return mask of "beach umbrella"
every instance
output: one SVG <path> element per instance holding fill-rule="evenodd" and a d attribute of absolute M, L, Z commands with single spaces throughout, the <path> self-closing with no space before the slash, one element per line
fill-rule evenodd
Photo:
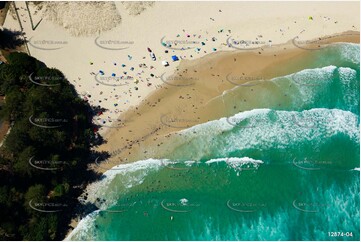
<path fill-rule="evenodd" d="M 173 61 L 178 61 L 179 60 L 177 56 L 175 55 L 173 55 L 172 58 Z"/>
<path fill-rule="evenodd" d="M 311 16 L 308 17 L 309 20 L 313 20 L 313 17 Z"/>

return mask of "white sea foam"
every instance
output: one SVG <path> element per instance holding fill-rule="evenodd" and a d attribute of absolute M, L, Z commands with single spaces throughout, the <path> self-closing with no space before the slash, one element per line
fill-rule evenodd
<path fill-rule="evenodd" d="M 94 224 L 97 217 L 100 211 L 101 210 L 97 210 L 89 214 L 79 222 L 75 229 L 69 233 L 67 237 L 63 240 L 70 241 L 76 240 L 85 241 L 92 240 L 96 240 L 96 238 L 94 228 Z"/>
<path fill-rule="evenodd" d="M 328 66 L 326 66 L 321 68 L 305 69 L 293 74 L 288 75 L 285 77 L 292 77 L 293 75 L 293 80 L 298 84 L 303 85 L 301 84 L 310 85 L 319 85 L 324 83 L 322 82 L 326 82 L 331 79 L 334 72 L 337 68 L 336 66 L 332 65 Z M 313 80 L 310 83 L 309 80 Z"/>
<path fill-rule="evenodd" d="M 199 163 L 199 162 L 191 160 L 187 160 L 189 161 L 185 161 L 184 164 L 188 165 L 186 166 L 191 166 L 191 165 Z"/>
<path fill-rule="evenodd" d="M 336 45 L 336 47 L 341 57 L 341 59 L 350 61 L 355 64 L 359 65 L 360 63 L 360 46 L 359 44 L 347 43 L 344 43 Z"/>
<path fill-rule="evenodd" d="M 305 69 L 299 72 L 286 76 L 288 78 L 293 81 L 293 82 L 298 88 L 298 92 L 297 99 L 301 99 L 303 101 L 303 105 L 311 104 L 316 102 L 319 97 L 319 92 L 318 90 L 326 88 L 330 84 L 332 83 L 334 74 L 338 67 L 330 65 L 332 66 L 326 66 L 326 67 L 310 69 Z"/>
<path fill-rule="evenodd" d="M 348 87 L 349 87 L 349 84 L 351 81 L 356 79 L 357 72 L 351 68 L 345 67 L 340 67 L 338 70 L 339 73 L 341 78 L 342 83 Z"/>
<path fill-rule="evenodd" d="M 102 179 L 89 185 L 86 190 L 88 197 L 87 201 L 95 203 L 97 198 L 106 198 L 107 200 L 104 206 L 108 206 L 112 204 L 112 202 L 116 201 L 118 197 L 120 192 L 126 192 L 130 188 L 135 185 L 141 184 L 148 173 L 152 171 L 156 171 L 166 164 L 168 164 L 170 161 L 166 159 L 147 159 L 127 164 L 123 164 L 116 166 L 109 170 L 104 173 Z"/>
<path fill-rule="evenodd" d="M 221 119 L 194 126 L 188 129 L 181 131 L 184 143 L 190 143 L 184 149 L 188 147 L 196 147 L 197 153 L 193 155 L 192 159 L 196 160 L 200 160 L 206 155 L 228 156 L 232 152 L 245 149 L 266 149 L 274 147 L 275 143 L 280 148 L 285 148 L 290 146 L 288 145 L 306 141 L 310 144 L 313 143 L 317 145 L 321 144 L 326 140 L 331 137 L 342 133 L 354 140 L 355 142 L 359 142 L 359 131 L 358 116 L 350 112 L 336 109 L 317 108 L 300 112 L 294 111 L 276 111 L 268 109 L 257 109 L 250 111 L 242 112 L 229 118 L 221 118 Z M 240 123 L 243 119 L 252 124 L 246 128 Z M 260 120 L 266 120 L 263 122 L 257 122 Z M 233 132 L 226 132 L 231 130 Z"/>
<path fill-rule="evenodd" d="M 225 162 L 228 166 L 232 168 L 236 171 L 239 171 L 251 169 L 258 169 L 259 166 L 264 163 L 262 160 L 256 160 L 252 158 L 246 157 L 240 157 L 242 158 L 236 157 L 230 157 L 228 158 L 221 158 L 211 159 L 205 162 L 207 164 L 217 163 L 221 162 Z M 239 173 L 236 174 L 239 175 Z"/>
<path fill-rule="evenodd" d="M 190 128 L 179 131 L 182 135 L 186 135 L 185 136 L 190 138 L 195 137 L 197 137 L 201 135 L 207 135 L 210 130 L 212 134 L 215 135 L 219 134 L 225 131 L 231 130 L 235 127 L 234 126 L 233 124 L 254 116 L 262 114 L 266 114 L 272 110 L 270 109 L 253 109 L 253 110 L 241 112 L 229 118 L 224 117 L 218 120 L 211 121 L 193 126 Z M 196 131 L 196 133 L 193 132 Z"/>
<path fill-rule="evenodd" d="M 264 162 L 260 160 L 256 160 L 248 157 L 244 157 L 240 158 L 236 157 L 231 157 L 227 158 L 221 158 L 211 159 L 205 162 L 207 164 L 222 162 L 225 162 L 229 164 L 236 164 L 236 163 L 241 165 L 248 164 L 263 164 Z"/>
<path fill-rule="evenodd" d="M 358 94 L 359 85 L 359 81 L 357 79 L 357 72 L 354 70 L 350 68 L 346 68 L 340 67 L 338 70 L 339 75 L 341 84 L 341 89 L 343 94 L 343 98 L 345 103 L 345 106 L 349 107 L 351 109 L 357 109 L 359 102 L 359 100 L 357 96 Z"/>

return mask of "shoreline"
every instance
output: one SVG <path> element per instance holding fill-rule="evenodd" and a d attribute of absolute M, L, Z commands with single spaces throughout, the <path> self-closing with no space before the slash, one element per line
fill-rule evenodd
<path fill-rule="evenodd" d="M 172 82 L 162 83 L 163 88 L 149 94 L 141 104 L 134 108 L 126 111 L 118 118 L 124 121 L 113 127 L 108 129 L 103 138 L 108 142 L 95 150 L 109 152 L 113 157 L 107 160 L 106 164 L 91 166 L 95 171 L 101 173 L 117 165 L 150 158 L 159 158 L 154 151 L 153 156 L 144 153 L 140 155 L 141 147 L 149 146 L 150 147 L 159 146 L 158 138 L 164 137 L 195 125 L 226 116 L 222 106 L 214 106 L 211 112 L 206 110 L 207 103 L 220 96 L 225 92 L 243 85 L 249 81 L 261 81 L 283 76 L 308 68 L 307 64 L 301 62 L 304 58 L 308 58 L 309 52 L 294 46 L 291 40 L 286 43 L 268 48 L 261 48 L 263 52 L 255 51 L 248 51 L 220 52 L 208 55 L 199 59 L 180 63 L 178 75 L 173 75 Z M 356 32 L 346 31 L 341 39 L 338 33 L 335 38 L 331 37 L 327 39 L 332 43 L 346 42 L 351 43 L 359 43 L 359 38 Z M 234 75 L 242 78 L 237 83 L 227 80 L 227 75 L 232 68 L 239 71 Z M 185 80 L 189 80 L 190 70 L 194 66 L 192 77 L 197 80 L 185 86 L 173 86 L 179 84 Z M 242 68 L 236 66 L 237 61 L 242 62 Z M 209 70 L 215 73 L 207 76 Z M 178 116 L 179 111 L 186 115 Z M 290 63 L 290 60 L 298 60 L 294 63 Z M 198 115 L 193 114 L 196 109 Z M 251 65 L 257 62 L 257 66 Z"/>
<path fill-rule="evenodd" d="M 113 128 L 109 128 L 103 137 L 109 142 L 96 150 L 99 151 L 107 151 L 113 154 L 113 159 L 108 159 L 103 163 L 95 163 L 89 167 L 96 172 L 102 174 L 116 165 L 129 164 L 139 160 L 143 160 L 151 158 L 158 159 L 163 159 L 160 144 L 165 141 L 171 136 L 187 128 L 192 127 L 187 125 L 180 127 L 162 123 L 159 126 L 159 121 L 162 122 L 158 115 L 165 112 L 166 108 L 151 104 L 167 96 L 170 100 L 165 101 L 169 104 L 177 100 L 178 91 L 188 87 L 186 86 L 180 88 L 164 83 L 167 87 L 150 93 L 144 101 L 134 109 L 130 109 L 124 114 L 129 115 L 128 119 L 133 125 L 125 132 L 126 126 L 118 129 Z M 268 80 L 276 77 L 283 76 L 299 71 L 307 67 L 307 65 L 302 66 L 298 65 L 293 66 L 288 63 L 290 59 L 297 58 L 300 60 L 306 58 L 309 52 L 294 46 L 291 40 L 286 43 L 277 45 L 276 48 L 264 48 L 262 54 L 271 58 L 271 61 L 257 62 L 258 66 L 248 73 L 257 76 L 261 76 Z M 235 51 L 231 52 L 218 53 L 206 56 L 199 59 L 180 64 L 179 71 L 181 72 L 198 62 L 195 66 L 204 64 L 204 62 L 216 61 L 220 58 L 222 63 L 229 63 L 229 59 L 239 58 L 236 60 L 248 59 L 251 63 L 255 61 L 251 56 L 255 59 L 259 55 L 257 51 L 248 51 L 244 52 Z M 203 115 L 201 119 L 196 120 L 194 116 L 188 114 L 179 118 L 168 119 L 169 122 L 180 120 L 188 122 L 196 121 L 199 124 L 209 121 L 221 118 L 227 115 L 222 111 L 222 107 L 216 107 L 216 112 L 206 112 L 204 105 L 202 111 L 200 106 L 198 107 Z M 215 95 L 201 101 L 205 104 L 220 95 L 225 91 L 229 91 L 233 88 L 238 88 L 233 84 L 224 82 L 219 82 L 220 86 L 213 85 L 213 92 Z M 330 43 L 360 43 L 359 36 L 345 35 L 348 37 L 340 39 L 339 36 L 335 38 L 329 38 Z M 146 120 L 158 121 L 158 125 L 151 124 L 150 128 L 129 132 L 133 127 L 140 127 L 139 125 Z M 80 221 L 77 217 L 72 219 L 69 226 L 75 229 Z M 155 150 L 148 155 L 140 152 L 145 146 Z M 130 158 L 127 160 L 119 158 L 123 155 L 127 155 Z M 187 108 L 195 104 L 191 102 L 184 106 Z M 73 229 L 69 229 L 65 238 L 69 236 Z M 236 84 L 243 85 L 249 81 L 244 81 Z M 151 112 L 141 113 L 143 109 Z M 117 149 L 111 149 L 116 146 L 121 147 Z M 288 66 L 285 68 L 278 68 L 285 65 Z M 197 87 L 196 83 L 190 87 Z M 88 184 L 84 190 L 86 192 L 89 184 Z M 201 80 L 197 85 L 203 84 Z M 157 106 L 157 110 L 151 109 Z M 278 59 L 275 63 L 273 58 Z M 123 138 L 119 139 L 121 133 Z M 130 138 L 136 136 L 135 140 Z M 264 68 L 259 69 L 260 65 Z M 351 33 L 347 31 L 343 33 Z M 131 121 L 135 121 L 134 125 Z"/>
<path fill-rule="evenodd" d="M 73 9 L 69 9 L 70 13 L 65 13 L 54 16 L 46 12 L 47 5 L 24 4 L 20 1 L 17 5 L 21 21 L 17 20 L 15 14 L 10 10 L 3 26 L 18 31 L 20 22 L 29 41 L 29 48 L 31 55 L 41 60 L 50 67 L 58 68 L 74 86 L 81 97 L 87 100 L 94 106 L 100 106 L 103 110 L 95 120 L 99 125 L 99 134 L 102 135 L 109 131 L 109 126 L 118 119 L 119 115 L 136 106 L 150 93 L 159 89 L 163 82 L 153 76 L 160 76 L 164 73 L 172 73 L 178 66 L 179 62 L 172 62 L 171 55 L 177 55 L 182 60 L 190 61 L 215 52 L 226 51 L 234 51 L 226 45 L 230 38 L 241 39 L 275 45 L 288 41 L 299 35 L 303 39 L 311 39 L 321 35 L 326 35 L 347 30 L 359 30 L 359 22 L 344 13 L 350 13 L 356 16 L 358 3 L 319 3 L 315 2 L 299 3 L 268 3 L 230 2 L 226 4 L 219 2 L 206 3 L 202 2 L 194 3 L 193 7 L 189 9 L 189 3 L 183 2 L 156 2 L 152 5 L 147 7 L 138 15 L 131 15 L 122 2 L 114 2 L 115 12 L 121 16 L 121 22 L 113 28 L 93 35 L 80 35 L 89 33 L 87 28 L 77 30 L 79 35 L 74 36 L 68 27 L 70 23 L 61 18 L 64 14 L 69 18 Z M 134 79 L 128 85 L 120 86 L 107 86 L 96 81 L 96 74 L 100 70 L 104 71 L 104 77 L 111 77 L 113 72 L 117 78 L 130 76 Z M 200 51 L 194 51 L 193 45 L 191 49 L 182 51 L 164 47 L 161 43 L 162 39 L 171 41 L 182 40 L 196 40 L 199 44 Z M 102 48 L 96 45 L 96 38 L 113 40 L 120 37 L 122 41 L 133 42 L 123 50 L 111 50 Z M 36 41 L 62 41 L 63 45 L 55 45 L 46 44 L 36 47 Z M 152 61 L 146 47 L 150 47 L 157 57 L 157 61 Z M 159 29 L 152 27 L 167 23 L 167 29 Z M 194 17 L 194 21 L 184 18 L 184 12 Z M 94 16 L 88 9 L 84 9 L 84 16 Z M 171 64 L 166 68 L 160 63 L 165 59 Z M 269 7 L 277 9 L 282 5 L 278 11 L 268 12 Z M 50 10 L 55 12 L 57 6 L 51 5 Z M 182 19 L 182 26 L 174 19 Z M 311 21 L 307 18 L 311 15 L 315 18 Z M 101 18 L 99 24 L 107 20 Z M 147 67 L 137 67 L 144 63 Z M 59 63 L 59 58 L 66 60 Z M 38 6 L 44 6 L 39 11 Z M 104 84 L 114 84 L 110 81 Z M 241 9 L 243 14 L 238 14 Z M 133 67 L 134 71 L 129 70 Z"/>

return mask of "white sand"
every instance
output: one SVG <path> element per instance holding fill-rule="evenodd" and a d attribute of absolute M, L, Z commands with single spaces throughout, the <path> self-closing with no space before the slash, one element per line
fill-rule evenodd
<path fill-rule="evenodd" d="M 66 29 L 51 21 L 49 17 L 43 19 L 39 26 L 33 32 L 24 2 L 16 2 L 27 38 L 36 46 L 45 49 L 40 49 L 29 45 L 31 55 L 46 63 L 50 67 L 55 67 L 62 71 L 81 95 L 90 95 L 89 100 L 91 104 L 98 105 L 109 110 L 100 116 L 98 121 L 110 126 L 112 120 L 117 119 L 122 112 L 131 106 L 136 105 L 163 83 L 158 77 L 165 72 L 168 76 L 174 71 L 179 62 L 172 62 L 171 57 L 174 54 L 186 59 L 198 58 L 212 52 L 212 48 L 219 50 L 235 50 L 226 45 L 226 41 L 229 36 L 238 39 L 253 41 L 258 40 L 266 44 L 284 43 L 299 35 L 304 40 L 351 30 L 359 31 L 359 2 L 209 2 L 157 2 L 153 4 L 134 5 L 120 2 L 115 3 L 117 14 L 113 10 L 108 20 L 104 11 L 90 12 L 92 7 L 77 7 L 73 4 L 64 11 L 63 16 L 58 16 L 61 12 L 57 11 L 56 19 L 68 28 Z M 191 40 L 201 42 L 205 42 L 206 46 L 198 45 L 201 49 L 198 53 L 195 49 L 164 52 L 166 48 L 161 45 L 161 39 L 164 35 L 166 40 Z M 130 76 L 135 79 L 128 81 L 130 85 L 118 86 L 107 86 L 96 82 L 95 77 L 92 73 L 98 74 L 99 70 L 105 71 L 104 77 L 109 77 L 113 72 L 118 76 Z M 94 43 L 98 34 L 90 35 L 95 31 L 85 21 L 89 16 L 94 16 L 91 22 L 107 27 L 99 30 L 98 44 L 105 40 L 128 42 L 122 45 L 108 44 L 102 46 L 114 48 L 129 47 L 122 50 L 111 50 L 101 48 Z M 11 17 L 5 19 L 4 27 L 19 30 L 19 23 Z M 45 11 L 43 9 L 33 16 L 34 24 L 38 22 Z M 157 57 L 157 61 L 152 61 L 147 50 L 147 46 L 151 48 Z M 51 41 L 57 41 L 57 44 L 35 43 L 42 40 Z M 163 67 L 161 63 L 164 59 L 170 63 L 170 67 Z M 80 24 L 71 24 L 71 18 L 79 20 Z M 147 68 L 139 67 L 139 63 L 145 63 Z M 34 12 L 36 8 L 32 7 L 30 11 Z M 309 16 L 313 16 L 313 20 L 309 20 Z M 157 77 L 150 77 L 152 73 Z M 134 66 L 134 71 L 129 70 Z M 138 79 L 138 84 L 133 82 Z M 121 20 L 115 16 L 121 16 Z M 54 50 L 44 50 L 50 48 Z M 213 36 L 216 40 L 212 41 Z M 126 65 L 123 69 L 122 64 Z M 102 32 L 107 29 L 111 30 Z"/>

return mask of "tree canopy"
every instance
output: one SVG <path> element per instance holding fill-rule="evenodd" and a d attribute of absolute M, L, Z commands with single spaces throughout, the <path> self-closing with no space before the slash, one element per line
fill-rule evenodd
<path fill-rule="evenodd" d="M 59 70 L 46 67 L 43 63 L 28 55 L 14 52 L 7 57 L 8 63 L 0 65 L 0 93 L 5 96 L 5 101 L 0 110 L 0 118 L 11 122 L 11 131 L 7 136 L 0 150 L 0 208 L 3 214 L 0 218 L 0 240 L 60 240 L 64 238 L 72 214 L 76 206 L 76 198 L 80 195 L 80 191 L 75 188 L 88 182 L 83 178 L 89 177 L 87 165 L 94 136 L 91 120 L 92 111 L 88 104 L 79 98 L 73 87 Z M 44 213 L 40 211 L 53 209 L 56 212 Z M 57 204 L 56 209 L 46 204 Z"/>

